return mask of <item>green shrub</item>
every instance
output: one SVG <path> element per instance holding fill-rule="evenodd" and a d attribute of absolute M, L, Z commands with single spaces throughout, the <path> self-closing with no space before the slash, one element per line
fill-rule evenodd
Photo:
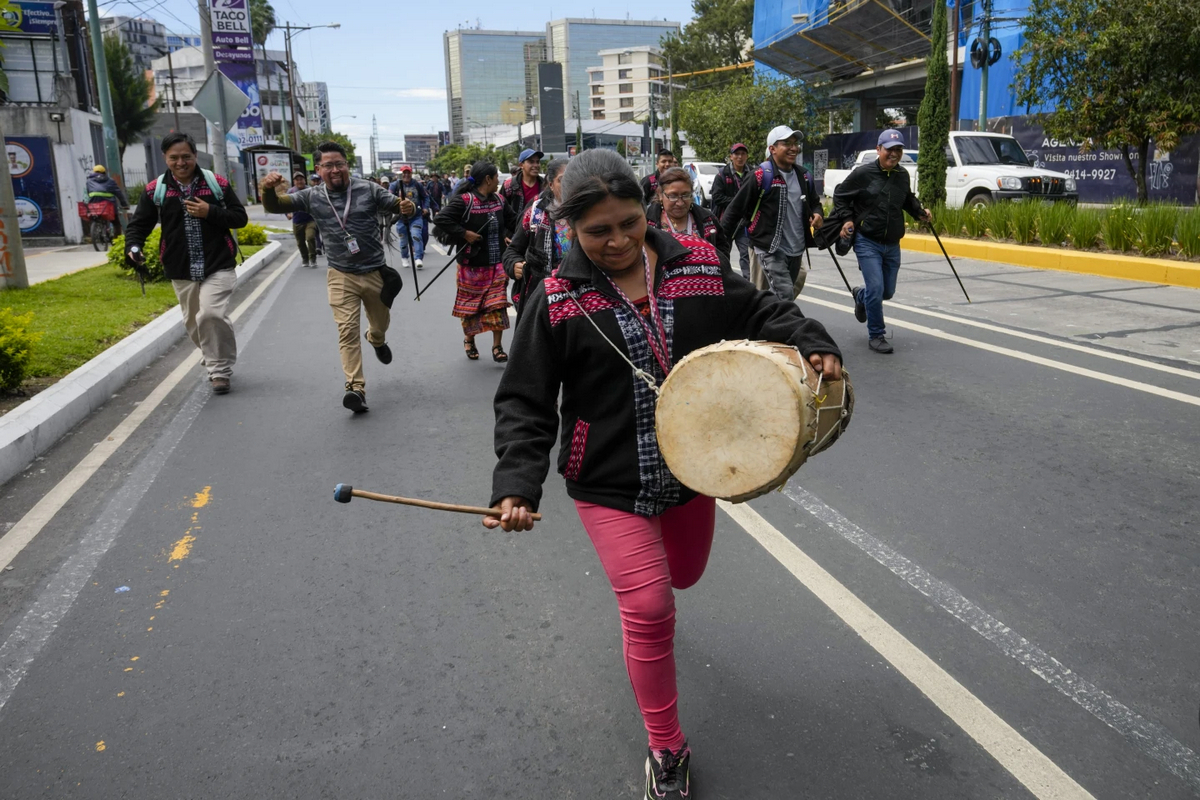
<path fill-rule="evenodd" d="M 148 280 L 162 281 L 165 277 L 159 255 L 161 229 L 157 227 L 146 238 L 143 248 L 145 259 L 145 264 L 149 273 Z M 107 253 L 107 262 L 119 270 L 131 276 L 136 274 L 132 264 L 127 264 L 124 256 L 125 242 L 123 235 L 115 238 Z"/>
<path fill-rule="evenodd" d="M 134 184 L 126 189 L 126 196 L 130 203 L 132 208 L 136 209 L 139 201 L 145 192 L 146 182 L 141 182 Z"/>
<path fill-rule="evenodd" d="M 1101 233 L 1106 247 L 1117 252 L 1127 252 L 1133 248 L 1138 235 L 1134 209 L 1130 206 L 1125 204 L 1118 204 L 1109 209 L 1103 216 L 1102 221 Z"/>
<path fill-rule="evenodd" d="M 1161 203 L 1153 203 L 1141 209 L 1137 217 L 1137 247 L 1143 255 L 1150 256 L 1169 254 L 1172 246 L 1179 213 L 1178 206 Z"/>
<path fill-rule="evenodd" d="M 1037 228 L 1038 238 L 1044 245 L 1063 245 L 1067 241 L 1072 219 L 1078 209 L 1064 202 L 1043 202 L 1038 209 Z"/>
<path fill-rule="evenodd" d="M 1200 207 L 1195 207 L 1180 214 L 1178 221 L 1177 240 L 1180 253 L 1188 258 L 1200 257 Z"/>
<path fill-rule="evenodd" d="M 1018 244 L 1027 245 L 1032 243 L 1035 237 L 1039 208 L 1039 204 L 1035 202 L 1020 202 L 1011 205 L 1009 220 L 1009 231 L 1012 237 Z"/>
<path fill-rule="evenodd" d="M 974 207 L 969 207 L 963 210 L 962 222 L 968 236 L 972 238 L 979 238 L 983 236 L 986 229 L 985 210 L 985 206 L 976 206 Z"/>
<path fill-rule="evenodd" d="M 983 214 L 986 235 L 995 240 L 1002 240 L 1010 237 L 1009 228 L 1010 220 L 1013 210 L 1013 204 L 1006 202 L 997 202 L 983 208 Z"/>
<path fill-rule="evenodd" d="M 1070 220 L 1067 235 L 1073 247 L 1077 249 L 1090 249 L 1095 247 L 1101 232 L 1103 220 L 1101 212 L 1093 209 L 1076 209 Z"/>
<path fill-rule="evenodd" d="M 236 231 L 238 243 L 242 245 L 266 245 L 268 240 L 266 229 L 261 225 L 251 222 L 244 227 Z"/>
<path fill-rule="evenodd" d="M 0 390 L 7 392 L 17 391 L 24 379 L 31 356 L 32 348 L 41 337 L 41 333 L 28 330 L 34 317 L 32 312 L 18 316 L 10 307 L 0 308 Z"/>
<path fill-rule="evenodd" d="M 942 206 L 933 209 L 934 223 L 939 233 L 953 237 L 962 236 L 962 231 L 964 210 L 947 208 Z"/>

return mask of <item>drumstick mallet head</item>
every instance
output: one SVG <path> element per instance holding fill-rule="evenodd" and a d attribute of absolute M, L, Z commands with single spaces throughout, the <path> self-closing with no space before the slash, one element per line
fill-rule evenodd
<path fill-rule="evenodd" d="M 334 497 L 335 501 L 342 503 L 350 503 L 353 495 L 353 485 L 340 483 L 335 486 Z"/>

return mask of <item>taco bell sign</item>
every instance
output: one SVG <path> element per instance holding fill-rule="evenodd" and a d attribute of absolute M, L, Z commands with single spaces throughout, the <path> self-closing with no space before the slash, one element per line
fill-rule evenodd
<path fill-rule="evenodd" d="M 213 47 L 253 47 L 248 0 L 211 0 L 210 13 Z"/>

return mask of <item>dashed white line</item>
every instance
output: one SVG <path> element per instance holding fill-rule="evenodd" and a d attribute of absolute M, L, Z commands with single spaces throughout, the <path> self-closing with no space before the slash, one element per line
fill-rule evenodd
<path fill-rule="evenodd" d="M 799 506 L 896 575 L 952 616 L 992 643 L 1007 656 L 1017 661 L 1058 691 L 1106 724 L 1189 785 L 1200 793 L 1200 756 L 1176 739 L 1162 726 L 1143 717 L 1075 672 L 974 603 L 952 586 L 942 581 L 861 528 L 807 490 L 789 482 L 782 492 Z"/>
<path fill-rule="evenodd" d="M 968 690 L 750 507 L 719 501 L 719 506 L 820 600 L 994 758 L 1033 794 L 1042 800 L 1094 800 L 1093 796 Z"/>

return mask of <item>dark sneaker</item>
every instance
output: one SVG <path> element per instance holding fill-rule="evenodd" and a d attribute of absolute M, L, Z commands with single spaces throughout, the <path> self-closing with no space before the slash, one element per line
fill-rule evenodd
<path fill-rule="evenodd" d="M 872 351 L 883 354 L 889 354 L 893 353 L 893 347 L 884 336 L 880 336 L 870 339 L 869 343 L 869 347 Z"/>
<path fill-rule="evenodd" d="M 653 750 L 649 750 L 645 768 L 646 778 L 645 800 L 663 800 L 663 798 L 676 798 L 686 800 L 693 796 L 690 791 L 690 749 L 686 742 L 677 754 L 665 749 L 656 754 Z"/>
<path fill-rule="evenodd" d="M 365 401 L 365 392 L 358 390 L 347 390 L 344 395 L 343 400 L 343 406 L 356 414 L 368 411 L 368 407 Z"/>
<path fill-rule="evenodd" d="M 373 346 L 376 356 L 381 363 L 386 365 L 391 363 L 393 359 L 393 354 L 388 345 L 385 343 L 379 346 Z"/>
<path fill-rule="evenodd" d="M 223 395 L 229 393 L 231 388 L 231 383 L 229 378 L 219 377 L 210 378 L 210 383 L 213 394 Z"/>
<path fill-rule="evenodd" d="M 852 291 L 855 303 L 854 310 L 854 314 L 857 321 L 861 323 L 866 323 L 867 319 L 867 313 L 865 305 L 860 300 L 861 294 L 864 290 L 864 287 L 855 287 Z"/>

